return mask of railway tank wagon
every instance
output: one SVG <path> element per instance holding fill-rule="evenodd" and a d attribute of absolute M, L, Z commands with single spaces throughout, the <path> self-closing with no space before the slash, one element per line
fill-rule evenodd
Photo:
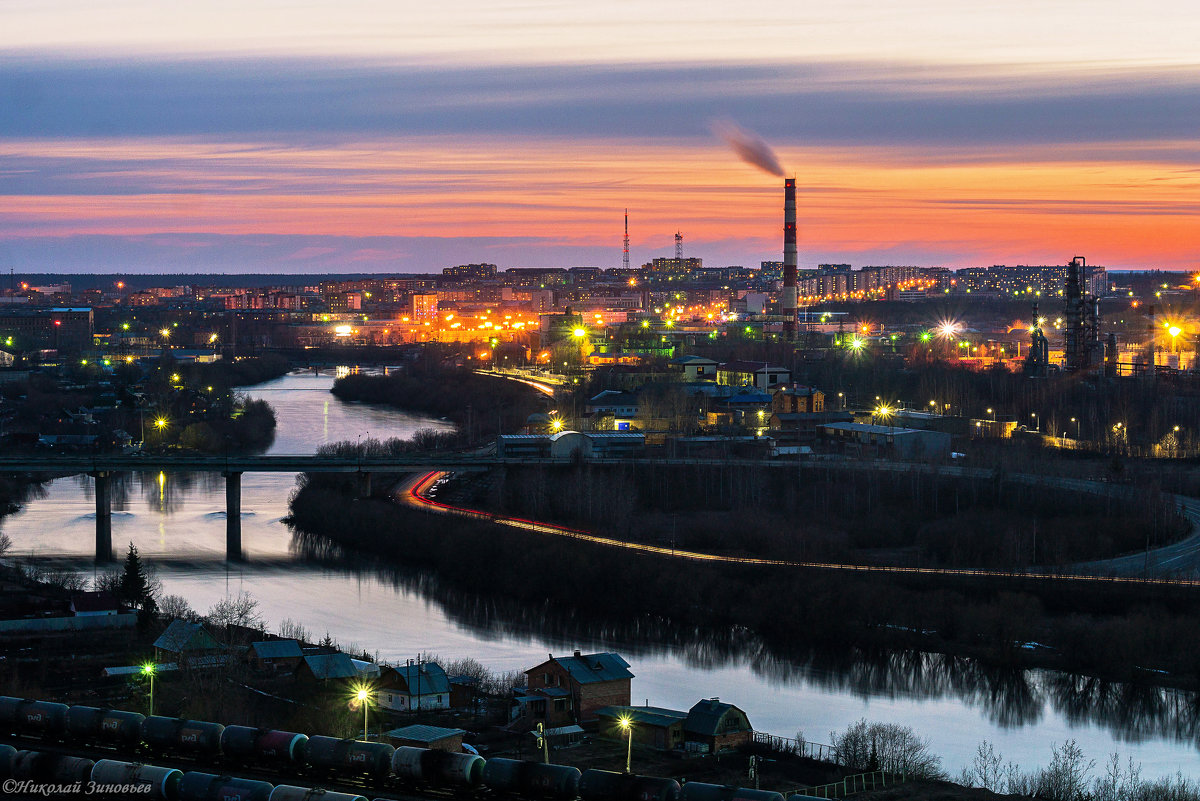
<path fill-rule="evenodd" d="M 140 713 L 75 705 L 70 707 L 66 717 L 66 736 L 68 740 L 82 743 L 111 745 L 116 748 L 136 748 L 142 741 L 142 725 L 146 717 Z"/>
<path fill-rule="evenodd" d="M 553 801 L 572 801 L 578 797 L 581 772 L 574 767 L 503 758 L 490 758 L 484 766 L 482 773 L 482 783 L 496 793 Z"/>
<path fill-rule="evenodd" d="M 696 782 L 688 782 L 681 787 L 680 801 L 785 801 L 783 794 L 777 792 L 738 787 L 730 785 L 719 785 Z"/>
<path fill-rule="evenodd" d="M 0 696 L 0 724 L 5 730 L 15 734 L 34 734 L 46 739 L 61 739 L 65 736 L 67 716 L 70 707 L 60 703 L 33 700 L 4 696 Z"/>
<path fill-rule="evenodd" d="M 584 801 L 679 801 L 681 790 L 679 783 L 672 779 L 649 777 L 595 769 L 589 769 L 582 772 L 579 783 L 579 796 Z"/>
<path fill-rule="evenodd" d="M 305 765 L 309 737 L 304 734 L 279 730 L 263 729 L 237 725 L 225 726 L 220 738 L 220 750 L 226 761 L 235 764 L 248 764 L 271 765 L 279 767 L 291 767 Z"/>
<path fill-rule="evenodd" d="M 479 755 L 403 746 L 396 748 L 390 759 L 390 771 L 402 780 L 433 785 L 472 788 L 481 785 L 486 763 Z"/>
<path fill-rule="evenodd" d="M 137 797 L 158 799 L 162 801 L 175 801 L 184 773 L 178 769 L 113 760 L 98 760 L 91 773 L 91 781 L 97 788 L 116 787 L 131 785 L 150 788 L 147 792 L 138 793 Z"/>
<path fill-rule="evenodd" d="M 199 772 L 187 772 L 179 783 L 177 794 L 178 801 L 229 801 L 233 799 L 240 801 L 269 801 L 275 787 L 268 782 Z"/>
<path fill-rule="evenodd" d="M 193 756 L 215 756 L 220 754 L 223 725 L 215 723 L 158 716 L 146 717 L 141 726 L 142 740 L 150 751 L 157 754 L 177 754 Z"/>
<path fill-rule="evenodd" d="M 386 744 L 316 735 L 307 739 L 306 762 L 310 770 L 319 774 L 335 773 L 339 775 L 364 776 L 375 782 L 382 782 L 388 779 L 395 749 Z"/>

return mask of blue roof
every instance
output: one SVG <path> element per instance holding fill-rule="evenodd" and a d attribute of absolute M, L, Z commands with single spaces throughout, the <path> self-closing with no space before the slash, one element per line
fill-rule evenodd
<path fill-rule="evenodd" d="M 600 717 L 618 718 L 625 717 L 631 719 L 633 723 L 653 726 L 666 727 L 685 721 L 689 714 L 681 711 L 657 707 L 607 706 L 600 709 L 595 713 Z"/>
<path fill-rule="evenodd" d="M 465 730 L 446 728 L 428 725 L 417 724 L 386 731 L 385 736 L 389 738 L 406 740 L 415 742 L 430 743 L 456 736 L 465 735 Z"/>
<path fill-rule="evenodd" d="M 261 659 L 284 658 L 300 658 L 302 653 L 299 643 L 295 640 L 275 640 L 273 641 L 264 641 L 252 643 L 251 647 L 257 657 Z"/>
<path fill-rule="evenodd" d="M 341 653 L 308 656 L 304 656 L 304 661 L 315 677 L 320 680 L 347 678 L 354 678 L 360 674 L 348 655 Z"/>
<path fill-rule="evenodd" d="M 629 664 L 620 656 L 613 653 L 604 652 L 593 654 L 554 658 L 556 662 L 568 671 L 572 679 L 582 684 L 633 678 L 633 674 L 628 670 Z"/>
<path fill-rule="evenodd" d="M 186 650 L 213 650 L 221 648 L 218 642 L 205 630 L 201 624 L 177 619 L 173 621 L 154 643 L 154 647 L 174 653 L 180 653 Z"/>
<path fill-rule="evenodd" d="M 445 694 L 451 692 L 448 678 L 442 667 L 434 662 L 426 662 L 419 665 L 407 665 L 392 668 L 406 684 L 410 694 Z"/>

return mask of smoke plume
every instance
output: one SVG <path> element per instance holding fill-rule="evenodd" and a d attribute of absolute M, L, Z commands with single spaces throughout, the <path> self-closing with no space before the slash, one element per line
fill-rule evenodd
<path fill-rule="evenodd" d="M 776 176 L 782 177 L 786 174 L 769 145 L 756 134 L 741 127 L 729 120 L 717 120 L 710 125 L 714 134 L 725 141 L 737 154 L 742 160 Z"/>

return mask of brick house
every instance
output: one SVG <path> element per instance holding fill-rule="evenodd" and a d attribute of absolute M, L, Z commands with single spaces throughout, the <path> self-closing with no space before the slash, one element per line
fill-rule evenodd
<path fill-rule="evenodd" d="M 778 414 L 807 413 L 819 413 L 825 411 L 825 394 L 814 387 L 799 385 L 791 385 L 776 389 L 772 395 L 771 411 Z"/>
<path fill-rule="evenodd" d="M 556 726 L 569 722 L 589 722 L 597 720 L 597 710 L 607 706 L 629 706 L 633 674 L 629 670 L 629 664 L 619 655 L 612 653 L 583 654 L 577 650 L 569 657 L 554 657 L 526 671 L 527 681 L 523 715 L 532 723 L 542 722 L 549 726 Z"/>
<path fill-rule="evenodd" d="M 683 723 L 684 736 L 688 742 L 700 742 L 706 744 L 710 753 L 716 753 L 737 748 L 748 743 L 751 737 L 753 730 L 745 713 L 734 705 L 720 702 L 718 698 L 701 700 L 690 709 Z"/>

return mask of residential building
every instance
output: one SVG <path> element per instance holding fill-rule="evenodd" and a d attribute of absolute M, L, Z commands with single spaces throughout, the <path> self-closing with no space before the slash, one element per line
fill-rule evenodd
<path fill-rule="evenodd" d="M 781 384 L 788 384 L 791 380 L 791 372 L 788 368 L 771 365 L 767 362 L 733 361 L 719 366 L 717 370 L 717 384 L 737 387 L 752 386 L 760 390 L 769 390 Z"/>
<path fill-rule="evenodd" d="M 682 371 L 684 382 L 690 382 L 702 380 L 715 380 L 719 363 L 709 358 L 692 355 L 684 355 L 671 360 L 670 364 L 673 368 Z"/>
<path fill-rule="evenodd" d="M 608 652 L 584 654 L 577 650 L 569 657 L 554 657 L 526 671 L 529 696 L 540 697 L 551 704 L 529 706 L 527 716 L 534 721 L 540 720 L 555 725 L 573 718 L 576 723 L 596 720 L 598 710 L 606 706 L 629 705 L 633 674 L 629 671 L 629 664 L 618 654 Z M 570 718 L 559 717 L 563 712 L 570 713 Z"/>
<path fill-rule="evenodd" d="M 812 386 L 794 385 L 778 387 L 772 395 L 771 406 L 771 413 L 817 413 L 825 411 L 825 394 Z"/>
<path fill-rule="evenodd" d="M 421 662 L 397 667 L 387 666 L 381 667 L 379 680 L 376 684 L 376 699 L 380 707 L 391 710 L 404 711 L 447 709 L 451 708 L 451 688 L 447 675 L 441 666 L 435 662 Z"/>

